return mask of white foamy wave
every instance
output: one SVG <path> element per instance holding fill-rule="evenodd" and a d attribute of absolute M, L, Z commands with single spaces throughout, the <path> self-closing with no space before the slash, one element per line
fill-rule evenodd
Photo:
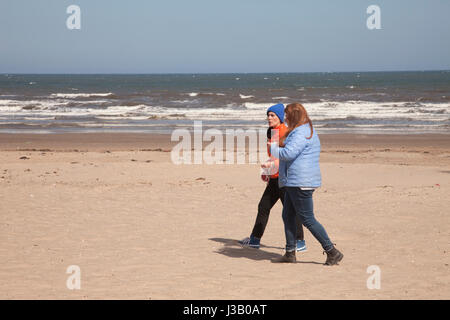
<path fill-rule="evenodd" d="M 67 106 L 68 103 L 74 104 L 74 100 L 55 99 L 53 100 L 30 100 L 26 101 L 14 100 L 0 100 L 0 116 L 7 119 L 16 118 L 36 119 L 50 118 L 59 116 L 80 117 L 88 116 L 97 117 L 103 117 L 110 120 L 116 119 L 127 120 L 158 119 L 214 120 L 239 120 L 264 121 L 267 109 L 274 102 L 259 103 L 247 102 L 240 104 L 230 103 L 225 105 L 210 108 L 190 107 L 186 100 L 182 100 L 178 108 L 140 104 L 135 106 L 99 106 L 99 101 L 89 101 L 77 102 L 76 106 L 71 105 Z M 424 121 L 435 123 L 450 121 L 450 103 L 385 102 L 355 101 L 338 102 L 334 101 L 321 101 L 312 103 L 303 103 L 313 121 L 332 120 L 354 120 L 365 119 L 379 121 L 399 120 Z"/>
<path fill-rule="evenodd" d="M 241 99 L 247 99 L 255 97 L 252 95 L 248 95 L 248 96 L 240 94 L 239 95 Z"/>
<path fill-rule="evenodd" d="M 111 106 L 104 109 L 88 109 L 89 113 L 92 114 L 99 115 L 112 114 L 116 115 L 139 111 L 142 112 L 148 112 L 151 107 L 144 105 L 139 105 L 135 106 Z"/>
<path fill-rule="evenodd" d="M 351 101 L 343 102 L 323 101 L 314 103 L 306 103 L 304 104 L 309 114 L 313 120 L 342 119 L 370 119 L 395 120 L 400 118 L 405 119 L 436 121 L 445 121 L 449 119 L 450 109 L 450 104 L 422 104 L 418 107 L 411 107 L 411 104 L 407 102 L 387 102 Z M 267 108 L 273 104 L 272 102 L 262 103 L 245 102 L 241 108 L 236 105 L 231 103 L 221 108 L 170 108 L 158 107 L 152 109 L 151 114 L 157 117 L 171 115 L 181 116 L 185 119 L 214 120 L 224 119 L 235 120 L 260 120 L 264 119 Z"/>
<path fill-rule="evenodd" d="M 313 103 L 305 103 L 304 105 L 310 116 L 313 120 L 340 119 L 344 119 L 348 117 L 353 117 L 363 119 L 385 119 L 408 118 L 416 120 L 441 121 L 445 121 L 449 116 L 450 104 L 446 103 L 422 103 L 418 106 L 412 106 L 410 102 L 381 102 L 359 101 L 333 102 L 334 101 L 324 101 Z"/>
<path fill-rule="evenodd" d="M 21 110 L 23 108 L 20 106 L 4 106 L 0 105 L 0 114 L 5 115 L 7 115 L 13 112 L 17 112 Z"/>
<path fill-rule="evenodd" d="M 178 103 L 182 103 L 180 104 L 192 102 L 191 100 L 172 100 L 169 102 Z"/>
<path fill-rule="evenodd" d="M 154 111 L 154 107 L 145 105 L 129 106 L 112 106 L 105 108 L 86 107 L 80 108 L 66 107 L 59 105 L 48 105 L 44 107 L 38 107 L 27 109 L 23 109 L 23 105 L 18 105 L 16 106 L 0 106 L 0 114 L 6 116 L 29 117 L 42 117 L 69 116 L 73 117 L 82 116 L 110 115 L 114 115 L 126 117 L 129 115 L 135 115 L 136 113 L 144 115 L 148 114 Z"/>
<path fill-rule="evenodd" d="M 0 106 L 13 106 L 17 105 L 22 101 L 14 100 L 3 99 L 1 100 L 0 101 Z"/>
<path fill-rule="evenodd" d="M 261 110 L 265 110 L 273 104 L 271 103 L 256 103 L 246 102 L 243 104 L 246 109 Z"/>
<path fill-rule="evenodd" d="M 179 118 L 191 120 L 261 120 L 265 118 L 264 110 L 249 110 L 245 108 L 235 108 L 235 106 L 231 104 L 224 108 L 173 108 L 155 107 L 149 115 L 158 119 L 160 118 L 175 119 Z"/>
<path fill-rule="evenodd" d="M 92 105 L 97 106 L 109 101 L 105 100 L 79 101 L 75 102 L 81 106 L 74 107 L 67 107 L 67 105 L 73 103 L 73 100 L 56 99 L 54 100 L 29 100 L 25 101 L 17 100 L 0 100 L 0 114 L 7 115 L 11 115 L 12 112 L 16 113 L 20 113 L 22 115 L 27 114 L 31 114 L 52 113 L 76 111 L 79 107 L 84 108 L 85 105 Z"/>
<path fill-rule="evenodd" d="M 276 100 L 289 99 L 288 97 L 282 96 L 280 97 L 274 97 L 271 99 Z"/>
<path fill-rule="evenodd" d="M 0 107 L 18 107 L 22 108 L 33 107 L 47 109 L 56 108 L 60 105 L 64 105 L 70 103 L 68 102 L 61 101 L 47 100 L 29 100 L 25 101 L 17 100 L 0 100 Z"/>
<path fill-rule="evenodd" d="M 191 97 L 196 97 L 200 95 L 206 96 L 210 95 L 225 96 L 225 94 L 223 93 L 206 92 L 196 93 L 198 92 L 196 92 L 193 92 L 185 94 Z"/>
<path fill-rule="evenodd" d="M 31 117 L 30 117 L 24 116 L 26 117 L 22 117 L 21 119 L 26 120 L 32 120 L 30 121 L 37 120 L 41 121 L 48 120 L 54 120 L 54 117 L 53 116 L 49 117 L 42 116 L 36 117 L 37 116 Z"/>
<path fill-rule="evenodd" d="M 59 93 L 51 94 L 51 97 L 61 98 L 65 98 L 72 99 L 82 97 L 107 97 L 112 95 L 114 94 L 110 92 L 108 93 Z"/>

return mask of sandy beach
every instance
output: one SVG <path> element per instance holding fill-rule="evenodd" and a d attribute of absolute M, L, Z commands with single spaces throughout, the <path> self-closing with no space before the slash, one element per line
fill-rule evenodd
<path fill-rule="evenodd" d="M 168 135 L 130 134 L 0 134 L 0 299 L 450 299 L 449 245 L 450 233 L 450 135 L 321 135 L 322 148 L 321 165 L 323 184 L 314 194 L 315 216 L 326 228 L 332 240 L 345 255 L 339 266 L 327 267 L 321 247 L 309 232 L 305 231 L 308 252 L 297 254 L 297 263 L 284 265 L 271 263 L 271 259 L 283 255 L 285 242 L 280 202 L 273 208 L 260 250 L 243 248 L 236 242 L 250 234 L 256 215 L 257 206 L 265 186 L 259 177 L 259 166 L 254 164 L 232 165 L 176 165 L 171 162 L 170 151 L 173 145 Z M 70 265 L 79 266 L 81 271 L 81 290 L 69 290 L 66 285 Z M 381 271 L 381 289 L 367 289 L 368 266 L 378 266 Z"/>

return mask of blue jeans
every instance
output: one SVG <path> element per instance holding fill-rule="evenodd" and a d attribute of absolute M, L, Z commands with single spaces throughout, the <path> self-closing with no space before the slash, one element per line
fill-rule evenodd
<path fill-rule="evenodd" d="M 313 211 L 313 204 L 312 195 L 315 190 L 302 190 L 298 187 L 285 187 L 286 190 L 282 215 L 285 229 L 286 243 L 286 251 L 296 251 L 296 234 L 297 230 L 296 221 L 296 216 L 297 214 L 301 222 L 312 234 L 320 243 L 326 252 L 334 247 L 323 226 L 315 219 Z"/>

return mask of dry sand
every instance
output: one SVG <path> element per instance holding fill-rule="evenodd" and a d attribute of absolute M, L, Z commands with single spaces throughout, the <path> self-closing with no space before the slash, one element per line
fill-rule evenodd
<path fill-rule="evenodd" d="M 270 260 L 283 254 L 284 235 L 280 203 L 274 207 L 259 250 L 240 247 L 236 241 L 250 234 L 256 215 L 257 204 L 266 185 L 259 179 L 259 165 L 173 165 L 170 159 L 171 144 L 166 136 L 140 134 L 94 134 L 14 135 L 0 134 L 0 299 L 338 299 L 450 299 L 449 251 L 450 209 L 450 135 L 401 136 L 321 135 L 323 150 L 321 157 L 323 185 L 314 195 L 316 217 L 326 228 L 332 240 L 345 256 L 339 266 L 327 267 L 319 243 L 306 230 L 307 252 L 297 255 L 297 264 L 273 264 Z M 81 290 L 70 290 L 66 287 L 67 269 L 72 264 L 81 268 Z M 366 284 L 368 277 L 367 268 L 372 265 L 380 266 L 382 288 L 369 290 Z"/>

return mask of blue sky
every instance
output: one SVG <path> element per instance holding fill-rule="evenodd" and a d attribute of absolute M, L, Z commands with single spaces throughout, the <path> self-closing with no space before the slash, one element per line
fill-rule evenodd
<path fill-rule="evenodd" d="M 446 0 L 344 0 L 317 0 L 311 1 L 289 0 L 157 0 L 132 0 L 128 1 L 106 0 L 1 0 L 0 5 L 0 73 L 203 73 L 226 72 L 304 72 L 412 70 L 450 70 L 450 1 Z M 71 3 L 81 7 L 81 30 L 70 30 L 65 26 L 68 15 L 65 10 Z M 377 4 L 381 9 L 381 30 L 369 30 L 366 25 L 368 5 Z"/>

